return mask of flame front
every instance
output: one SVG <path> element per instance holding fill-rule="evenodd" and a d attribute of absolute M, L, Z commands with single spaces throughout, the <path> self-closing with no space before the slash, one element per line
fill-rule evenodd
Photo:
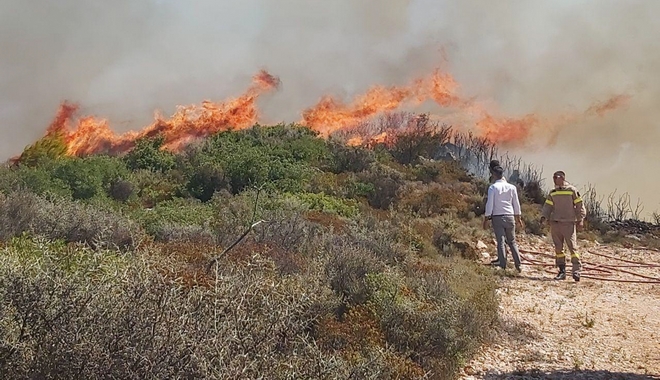
<path fill-rule="evenodd" d="M 561 115 L 551 118 L 530 114 L 515 118 L 501 115 L 493 107 L 489 108 L 459 94 L 460 86 L 452 75 L 436 69 L 430 76 L 417 79 L 405 86 L 393 87 L 375 86 L 355 98 L 352 102 L 346 103 L 331 96 L 325 96 L 315 105 L 303 111 L 300 123 L 318 132 L 323 138 L 341 132 L 346 136 L 346 143 L 350 145 L 367 145 L 392 142 L 398 133 L 417 124 L 414 118 L 387 116 L 389 112 L 417 106 L 428 101 L 434 102 L 448 112 L 450 121 L 460 120 L 461 127 L 475 128 L 478 135 L 496 143 L 522 143 L 531 137 L 534 131 L 542 129 L 555 130 L 588 117 L 599 116 L 625 105 L 631 97 L 624 95 L 617 95 L 605 101 L 596 103 L 582 113 Z M 46 135 L 61 134 L 66 142 L 68 155 L 80 156 L 101 153 L 120 153 L 131 149 L 137 139 L 161 135 L 166 149 L 177 151 L 192 140 L 226 130 L 248 128 L 259 121 L 259 113 L 256 103 L 258 97 L 279 87 L 281 80 L 265 71 L 261 71 L 252 79 L 252 84 L 242 96 L 217 103 L 204 100 L 201 105 L 180 106 L 172 116 L 167 118 L 157 114 L 152 124 L 138 132 L 129 132 L 119 135 L 113 132 L 107 120 L 88 116 L 77 120 L 73 118 L 78 109 L 77 105 L 66 103 L 62 104 L 48 130 Z M 378 128 L 368 127 L 369 120 L 386 113 L 386 123 Z"/>
<path fill-rule="evenodd" d="M 338 100 L 329 96 L 324 97 L 314 106 L 302 112 L 303 117 L 300 123 L 320 132 L 322 136 L 327 136 L 337 131 L 352 127 L 367 119 L 382 113 L 395 110 L 407 105 L 418 105 L 428 100 L 433 100 L 444 107 L 461 106 L 464 102 L 454 93 L 458 87 L 457 83 L 451 75 L 436 70 L 433 75 L 428 78 L 414 80 L 410 85 L 399 87 L 389 87 L 375 86 L 349 104 L 345 104 Z"/>
<path fill-rule="evenodd" d="M 253 77 L 253 84 L 245 93 L 238 98 L 219 103 L 205 101 L 200 105 L 182 106 L 168 119 L 156 114 L 155 121 L 140 132 L 129 132 L 119 135 L 115 134 L 110 128 L 107 120 L 85 117 L 74 123 L 73 116 L 79 107 L 65 102 L 61 105 L 55 119 L 47 131 L 47 135 L 62 133 L 66 142 L 68 154 L 79 156 L 105 152 L 110 153 L 117 153 L 126 151 L 133 147 L 137 139 L 159 135 L 163 136 L 165 149 L 177 150 L 192 139 L 204 137 L 223 130 L 248 128 L 258 121 L 259 115 L 255 100 L 262 94 L 278 87 L 280 83 L 279 79 L 263 70 Z"/>
<path fill-rule="evenodd" d="M 627 104 L 630 95 L 617 95 L 605 101 L 596 103 L 581 113 L 544 117 L 534 114 L 528 114 L 521 117 L 511 117 L 498 114 L 497 109 L 489 110 L 485 106 L 459 94 L 459 84 L 450 74 L 436 70 L 431 76 L 415 80 L 407 86 L 386 88 L 378 86 L 372 88 L 349 104 L 345 104 L 331 97 L 323 97 L 319 103 L 303 112 L 302 124 L 320 132 L 324 136 L 340 131 L 351 130 L 359 135 L 350 137 L 346 142 L 350 145 L 364 145 L 371 144 L 379 140 L 378 136 L 383 131 L 357 131 L 354 127 L 373 116 L 397 109 L 407 105 L 414 106 L 429 100 L 450 111 L 450 120 L 469 120 L 469 126 L 475 126 L 478 135 L 498 144 L 516 144 L 523 143 L 532 136 L 534 131 L 541 129 L 557 130 L 572 123 L 576 123 L 593 116 L 602 116 Z M 410 128 L 410 124 L 397 123 L 394 129 Z"/>

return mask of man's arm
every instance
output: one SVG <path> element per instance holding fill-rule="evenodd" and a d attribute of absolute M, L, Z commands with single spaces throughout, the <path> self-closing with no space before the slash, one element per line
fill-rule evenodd
<path fill-rule="evenodd" d="M 517 187 L 514 185 L 512 186 L 513 196 L 512 204 L 515 216 L 520 216 L 521 214 L 521 208 L 518 195 Z"/>
<path fill-rule="evenodd" d="M 584 203 L 579 193 L 576 189 L 574 192 L 574 199 L 573 201 L 574 205 L 574 209 L 576 217 L 578 230 L 582 230 L 583 226 L 583 222 L 586 216 L 586 208 L 584 207 Z"/>
<path fill-rule="evenodd" d="M 490 219 L 491 219 L 493 211 L 494 201 L 493 197 L 494 195 L 494 189 L 492 185 L 488 187 L 488 193 L 485 211 L 482 226 L 484 229 L 488 229 L 488 224 Z"/>
<path fill-rule="evenodd" d="M 488 196 L 486 204 L 484 217 L 487 219 L 488 218 L 492 216 L 494 205 L 494 188 L 491 184 L 488 189 Z"/>
<path fill-rule="evenodd" d="M 551 194 L 549 193 L 546 198 L 545 202 L 542 209 L 542 220 L 545 219 L 549 219 L 549 218 L 551 214 L 554 210 L 554 203 L 552 199 Z"/>
<path fill-rule="evenodd" d="M 522 219 L 522 215 L 521 208 L 518 195 L 517 186 L 513 185 L 512 192 L 513 190 L 513 197 L 512 204 L 514 212 L 514 217 L 518 226 L 523 229 L 525 228 L 525 225 Z"/>

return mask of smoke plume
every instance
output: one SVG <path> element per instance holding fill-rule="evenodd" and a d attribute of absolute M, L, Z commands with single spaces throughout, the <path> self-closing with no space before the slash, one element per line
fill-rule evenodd
<path fill-rule="evenodd" d="M 658 12 L 660 1 L 547 0 L 543 1 L 334 0 L 325 2 L 304 0 L 183 1 L 165 0 L 116 0 L 112 2 L 73 0 L 47 2 L 0 0 L 0 126 L 4 135 L 0 143 L 0 155 L 5 159 L 20 153 L 24 147 L 42 136 L 63 100 L 81 103 L 80 113 L 109 119 L 111 129 L 120 132 L 140 129 L 152 123 L 155 109 L 172 116 L 178 105 L 200 104 L 203 100 L 220 101 L 244 94 L 254 75 L 264 68 L 281 80 L 280 88 L 257 99 L 262 123 L 301 121 L 303 112 L 328 95 L 348 102 L 375 86 L 404 86 L 439 69 L 454 76 L 461 97 L 471 99 L 494 116 L 526 120 L 561 120 L 553 123 L 537 123 L 530 138 L 506 149 L 545 169 L 546 176 L 561 168 L 578 187 L 592 182 L 603 195 L 617 189 L 642 199 L 648 212 L 660 208 L 656 179 L 642 185 L 641 173 L 648 174 L 659 160 L 660 121 L 660 79 L 656 71 L 660 57 Z M 432 100 L 417 107 L 418 112 L 442 112 L 442 108 Z M 588 111 L 594 117 L 575 117 Z"/>

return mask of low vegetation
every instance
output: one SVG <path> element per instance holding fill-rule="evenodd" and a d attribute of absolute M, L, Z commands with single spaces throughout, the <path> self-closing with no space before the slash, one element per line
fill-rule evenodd
<path fill-rule="evenodd" d="M 218 133 L 175 154 L 162 150 L 159 137 L 139 141 L 135 149 L 123 156 L 66 157 L 62 139 L 52 138 L 29 147 L 16 165 L 0 169 L 0 374 L 3 379 L 154 378 L 216 379 L 243 378 L 397 379 L 404 378 L 450 379 L 489 337 L 498 320 L 494 277 L 477 262 L 476 242 L 489 237 L 479 226 L 488 183 L 468 169 L 477 158 L 485 167 L 495 151 L 487 142 L 425 122 L 391 142 L 365 149 L 319 138 L 310 130 L 295 125 L 257 126 L 246 130 Z M 543 228 L 532 221 L 544 201 L 538 174 L 531 169 L 520 182 L 529 233 L 543 234 Z M 439 148 L 455 145 L 459 157 L 436 160 Z M 248 230 L 245 238 L 231 250 L 224 251 Z"/>

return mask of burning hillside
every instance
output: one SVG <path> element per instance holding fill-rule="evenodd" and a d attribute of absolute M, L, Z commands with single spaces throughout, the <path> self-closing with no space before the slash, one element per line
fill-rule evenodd
<path fill-rule="evenodd" d="M 459 94 L 459 83 L 449 74 L 436 70 L 431 76 L 417 79 L 405 86 L 393 87 L 375 86 L 348 103 L 327 95 L 315 105 L 303 111 L 299 123 L 319 132 L 321 136 L 327 137 L 338 132 L 345 136 L 348 144 L 358 145 L 386 140 L 391 131 L 408 128 L 411 124 L 407 123 L 386 126 L 385 130 L 367 130 L 359 126 L 384 113 L 418 106 L 426 102 L 433 102 L 448 112 L 441 120 L 463 129 L 474 129 L 476 134 L 496 143 L 523 143 L 539 129 L 558 130 L 563 126 L 591 117 L 602 116 L 607 112 L 625 105 L 629 98 L 621 94 L 594 104 L 582 113 L 551 118 L 530 114 L 518 118 L 499 115 L 481 104 Z M 236 98 L 216 103 L 205 100 L 201 105 L 181 106 L 169 119 L 157 114 L 153 123 L 142 130 L 118 134 L 112 131 L 110 124 L 107 120 L 90 116 L 74 118 L 79 106 L 67 103 L 62 104 L 55 118 L 47 131 L 47 136 L 60 135 L 66 143 L 67 154 L 79 156 L 101 153 L 117 154 L 130 150 L 138 138 L 160 135 L 164 137 L 166 149 L 176 151 L 192 140 L 225 130 L 249 128 L 261 119 L 256 103 L 260 96 L 279 87 L 280 79 L 263 70 L 253 77 L 253 82 L 246 92 Z"/>

